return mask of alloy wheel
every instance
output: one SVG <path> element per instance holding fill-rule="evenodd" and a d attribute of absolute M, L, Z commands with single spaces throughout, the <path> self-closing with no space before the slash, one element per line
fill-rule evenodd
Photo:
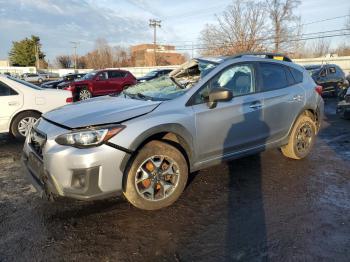
<path fill-rule="evenodd" d="M 87 90 L 83 89 L 85 90 L 81 90 L 79 94 L 79 96 L 80 100 L 86 100 L 90 98 L 91 98 L 91 93 Z"/>
<path fill-rule="evenodd" d="M 296 134 L 296 149 L 297 149 L 299 153 L 303 153 L 307 151 L 310 148 L 312 141 L 313 134 L 312 136 L 313 129 L 309 123 L 305 123 L 301 126 L 300 126 Z"/>
<path fill-rule="evenodd" d="M 162 200 L 169 197 L 174 191 L 178 185 L 179 180 L 180 172 L 178 165 L 174 160 L 169 157 L 160 155 L 154 155 L 145 160 L 139 167 L 137 170 L 137 173 L 135 177 L 135 186 L 138 194 L 143 198 L 150 201 L 155 201 Z"/>
<path fill-rule="evenodd" d="M 24 117 L 18 124 L 18 132 L 24 137 L 26 137 L 35 123 L 36 123 L 37 119 L 34 117 Z"/>

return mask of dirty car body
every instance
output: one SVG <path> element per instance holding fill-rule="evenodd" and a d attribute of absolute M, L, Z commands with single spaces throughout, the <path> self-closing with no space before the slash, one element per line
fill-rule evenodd
<path fill-rule="evenodd" d="M 299 116 L 308 112 L 314 120 L 318 131 L 319 121 L 323 115 L 323 100 L 315 90 L 316 85 L 305 69 L 291 62 L 250 55 L 242 55 L 234 57 L 204 58 L 191 60 L 167 76 L 139 84 L 126 90 L 118 96 L 108 96 L 96 98 L 59 108 L 43 115 L 27 138 L 23 153 L 23 163 L 34 185 L 43 193 L 47 195 L 62 196 L 85 200 L 102 198 L 128 193 L 129 181 L 134 162 L 144 153 L 144 149 L 151 141 L 165 142 L 170 149 L 181 154 L 188 166 L 180 171 L 175 168 L 171 171 L 181 175 L 214 165 L 225 160 L 236 158 L 288 144 L 291 131 Z M 148 206 L 146 202 L 129 201 L 139 207 L 147 209 L 156 209 L 168 195 L 165 190 L 171 192 L 176 190 L 177 182 L 172 184 L 168 180 L 167 189 L 163 188 L 163 197 L 160 201 L 155 195 L 144 193 L 147 189 L 143 183 L 143 191 L 134 190 L 147 200 L 151 197 L 155 202 L 154 206 Z M 179 163 L 176 157 L 169 157 L 166 152 L 156 152 L 150 170 L 166 159 L 168 167 L 173 161 Z M 282 67 L 289 74 L 282 85 L 278 85 L 279 79 L 272 74 L 262 75 L 267 70 L 280 70 Z M 156 173 L 147 171 L 145 174 L 157 182 Z M 84 141 L 93 139 L 92 143 L 85 145 Z M 160 191 L 158 184 L 153 190 Z M 138 186 L 137 177 L 134 184 Z M 149 152 L 153 147 L 148 147 Z M 150 166 L 148 161 L 145 166 Z M 141 165 L 139 170 L 145 167 Z"/>

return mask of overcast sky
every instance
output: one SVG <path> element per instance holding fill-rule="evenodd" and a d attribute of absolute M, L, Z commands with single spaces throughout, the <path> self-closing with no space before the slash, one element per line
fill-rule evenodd
<path fill-rule="evenodd" d="M 162 19 L 162 27 L 159 31 L 158 38 L 160 42 L 181 45 L 186 41 L 197 41 L 199 33 L 207 23 L 215 22 L 215 14 L 220 14 L 232 0 L 178 0 L 174 1 L 160 0 L 101 0 L 97 1 L 89 0 L 0 0 L 0 59 L 6 58 L 12 42 L 34 34 L 39 36 L 43 45 L 43 50 L 49 59 L 53 60 L 56 55 L 74 52 L 69 41 L 79 41 L 78 53 L 83 54 L 92 49 L 97 38 L 104 38 L 112 45 L 126 45 L 149 42 L 153 42 L 153 33 L 147 24 L 150 18 Z M 323 19 L 349 14 L 350 0 L 304 0 L 296 13 L 301 16 L 303 24 Z M 316 32 L 343 28 L 346 18 L 335 19 L 335 20 L 312 24 L 303 27 L 305 32 Z M 332 40 L 333 44 L 340 41 L 345 41 L 345 37 Z"/>

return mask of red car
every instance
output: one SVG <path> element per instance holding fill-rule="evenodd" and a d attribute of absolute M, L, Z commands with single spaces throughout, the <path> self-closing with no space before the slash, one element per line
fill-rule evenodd
<path fill-rule="evenodd" d="M 64 90 L 72 91 L 75 100 L 85 100 L 95 96 L 105 95 L 114 93 L 118 93 L 124 90 L 124 89 L 137 83 L 136 79 L 129 71 L 108 69 L 102 70 L 93 71 L 85 75 L 81 80 L 73 82 Z"/>

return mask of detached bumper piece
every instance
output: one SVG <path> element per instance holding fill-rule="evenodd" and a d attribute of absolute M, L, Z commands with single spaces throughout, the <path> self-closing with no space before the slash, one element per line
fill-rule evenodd
<path fill-rule="evenodd" d="M 350 101 L 348 102 L 345 100 L 343 100 L 339 102 L 337 106 L 336 113 L 342 118 L 346 119 L 350 119 Z"/>
<path fill-rule="evenodd" d="M 35 187 L 39 194 L 41 198 L 44 198 L 53 201 L 56 199 L 59 194 L 51 178 L 42 168 L 42 163 L 40 159 L 32 153 L 28 156 L 22 154 L 22 166 L 28 175 L 27 177 L 29 177 L 31 184 Z M 34 169 L 33 165 L 37 166 Z"/>

